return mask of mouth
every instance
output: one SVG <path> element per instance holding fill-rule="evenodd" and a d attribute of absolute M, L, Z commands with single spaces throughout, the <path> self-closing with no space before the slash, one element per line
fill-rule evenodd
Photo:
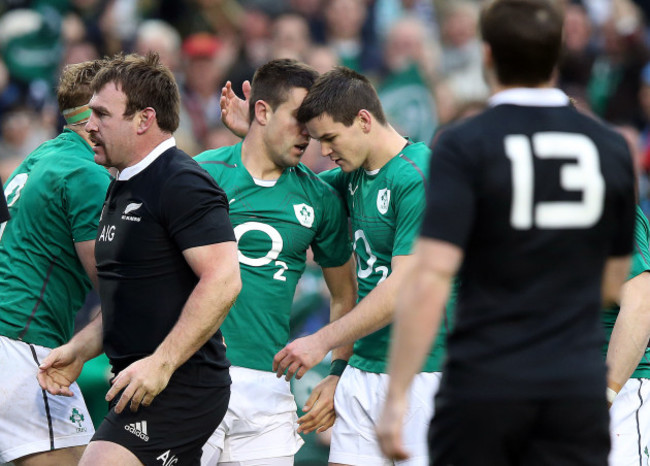
<path fill-rule="evenodd" d="M 294 145 L 294 149 L 295 147 L 301 155 L 303 154 L 307 147 L 309 143 L 308 142 L 304 142 L 306 143 L 298 144 Z"/>

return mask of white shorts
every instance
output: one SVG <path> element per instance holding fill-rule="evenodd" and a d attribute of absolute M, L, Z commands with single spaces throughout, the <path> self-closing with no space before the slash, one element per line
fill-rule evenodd
<path fill-rule="evenodd" d="M 348 366 L 345 370 L 338 384 L 335 394 L 335 406 L 337 417 L 332 430 L 332 439 L 330 449 L 329 462 L 358 466 L 392 465 L 393 461 L 389 460 L 382 455 L 375 433 L 375 427 L 386 397 L 386 391 L 389 379 L 387 374 L 379 374 L 367 372 Z M 441 373 L 420 373 L 416 375 L 409 391 L 409 405 L 402 436 L 405 448 L 410 454 L 410 459 L 395 464 L 414 466 L 425 466 L 429 465 L 427 439 L 428 427 L 434 411 L 433 402 L 440 383 Z"/>
<path fill-rule="evenodd" d="M 54 396 L 42 390 L 37 381 L 38 364 L 50 353 L 51 349 L 26 343 L 0 336 L 0 463 L 9 462 L 27 455 L 61 448 L 86 445 L 94 433 L 93 425 L 80 390 L 75 382 L 70 388 L 75 393 L 73 397 Z"/>
<path fill-rule="evenodd" d="M 650 439 L 650 379 L 629 379 L 615 399 L 610 411 L 610 432 L 612 444 L 609 460 L 609 466 L 646 466 L 650 464 L 648 453 L 648 443 Z"/>
<path fill-rule="evenodd" d="M 204 446 L 201 461 L 202 466 L 213 466 L 220 462 L 235 462 L 287 456 L 293 456 L 304 443 L 297 431 L 297 408 L 288 382 L 281 378 L 277 378 L 275 373 L 232 366 L 229 371 L 232 379 L 231 394 L 228 409 L 223 421 Z"/>

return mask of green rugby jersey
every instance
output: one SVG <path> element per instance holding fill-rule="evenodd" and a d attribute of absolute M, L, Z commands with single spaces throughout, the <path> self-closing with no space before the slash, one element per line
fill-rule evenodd
<path fill-rule="evenodd" d="M 239 257 L 243 286 L 238 298 L 221 327 L 227 346 L 227 356 L 233 365 L 271 372 L 273 356 L 289 341 L 291 307 L 297 283 L 305 268 L 307 249 L 311 246 L 315 261 L 322 267 L 337 267 L 346 263 L 351 255 L 347 220 L 343 204 L 337 193 L 304 165 L 286 169 L 273 186 L 259 186 L 241 162 L 241 143 L 235 145 L 207 151 L 196 156 L 195 160 L 213 177 L 229 197 L 230 217 L 238 243 Z"/>
<path fill-rule="evenodd" d="M 639 206 L 636 206 L 636 219 L 634 235 L 634 249 L 632 257 L 632 263 L 628 280 L 645 272 L 650 272 L 650 254 L 649 250 L 650 234 L 650 225 L 645 215 Z M 609 342 L 614 325 L 620 309 L 619 306 L 603 309 L 603 321 L 605 329 L 607 342 L 603 348 L 603 353 L 606 357 Z M 631 376 L 631 378 L 650 378 L 650 348 L 646 348 L 645 354 L 642 358 L 637 368 Z"/>
<path fill-rule="evenodd" d="M 330 184 L 344 197 L 351 220 L 354 249 L 357 261 L 357 277 L 360 300 L 391 274 L 391 258 L 395 256 L 411 254 L 415 241 L 419 234 L 425 203 L 425 186 L 431 152 L 423 142 L 406 145 L 399 155 L 393 158 L 379 170 L 368 172 L 362 169 L 347 174 L 338 167 L 318 175 Z M 370 372 L 385 373 L 389 343 L 390 325 L 356 341 L 354 348 L 354 354 L 349 362 L 351 366 Z M 423 372 L 441 371 L 444 352 L 444 341 L 448 323 L 447 318 L 441 325 L 441 330 L 425 364 Z"/>
<path fill-rule="evenodd" d="M 75 315 L 82 305 L 91 283 L 76 253 L 74 243 L 95 239 L 102 206 L 110 179 L 109 171 L 95 163 L 93 151 L 83 138 L 67 128 L 62 134 L 40 146 L 26 158 L 7 181 L 5 187 L 11 219 L 0 227 L 0 335 L 47 347 L 56 347 L 68 341 L 72 335 Z"/>

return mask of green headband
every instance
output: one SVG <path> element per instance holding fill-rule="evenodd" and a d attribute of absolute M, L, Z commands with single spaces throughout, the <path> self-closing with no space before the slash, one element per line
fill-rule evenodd
<path fill-rule="evenodd" d="M 91 114 L 91 110 L 88 106 L 88 104 L 85 105 L 65 110 L 64 109 L 62 113 L 68 125 L 78 124 L 83 121 L 88 119 Z"/>

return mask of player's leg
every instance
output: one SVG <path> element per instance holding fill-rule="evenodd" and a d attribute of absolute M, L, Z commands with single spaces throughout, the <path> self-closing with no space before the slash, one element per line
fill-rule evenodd
<path fill-rule="evenodd" d="M 539 414 L 528 451 L 522 464 L 532 466 L 552 465 L 557 466 L 607 466 L 607 461 L 610 445 L 608 408 L 603 394 L 603 398 L 577 398 L 545 401 L 540 404 Z"/>
<path fill-rule="evenodd" d="M 277 378 L 275 373 L 234 366 L 229 369 L 232 381 L 232 393 L 226 417 L 219 429 L 225 424 L 226 433 L 217 461 L 214 454 L 208 459 L 209 449 L 215 450 L 209 444 L 216 445 L 212 438 L 204 448 L 202 466 L 213 466 L 220 464 L 241 463 L 265 461 L 269 464 L 288 465 L 293 464 L 293 457 L 304 442 L 297 432 L 297 418 L 295 401 L 288 382 Z"/>
<path fill-rule="evenodd" d="M 71 447 L 29 455 L 13 461 L 13 466 L 49 466 L 72 465 L 77 465 L 86 447 L 84 446 L 79 447 Z"/>
<path fill-rule="evenodd" d="M 333 427 L 329 461 L 331 465 L 393 465 L 392 461 L 385 458 L 381 452 L 375 433 L 375 426 L 381 412 L 382 404 L 385 399 L 388 380 L 387 374 L 378 374 L 362 371 L 353 367 L 347 367 L 338 384 L 335 396 L 335 405 L 337 418 Z M 439 383 L 439 373 L 423 373 L 416 376 L 409 392 L 409 409 L 406 417 L 403 437 L 406 447 L 412 454 L 411 459 L 400 464 L 412 466 L 428 464 L 427 445 L 426 441 L 428 424 L 433 412 L 433 399 Z"/>
<path fill-rule="evenodd" d="M 445 466 L 451 464 L 465 465 L 508 466 L 520 465 L 538 412 L 536 404 L 528 401 L 505 401 L 452 399 L 444 396 L 437 396 L 435 402 L 436 412 L 431 422 L 429 433 L 430 464 L 434 466 Z"/>
<path fill-rule="evenodd" d="M 88 466 L 108 466 L 120 464 L 110 455 L 114 452 L 124 458 L 127 466 L 132 464 L 121 448 L 125 449 L 142 464 L 186 465 L 199 466 L 203 446 L 225 416 L 230 392 L 230 386 L 207 387 L 185 384 L 181 376 L 174 374 L 167 386 L 148 407 L 141 406 L 137 412 L 132 412 L 128 407 L 117 415 L 113 409 L 121 393 L 111 403 L 111 409 L 98 429 L 82 458 L 81 464 Z"/>
<path fill-rule="evenodd" d="M 219 463 L 219 466 L 293 466 L 294 462 L 294 457 L 292 454 L 291 456 L 270 458 L 261 459 L 257 460 L 253 460 L 233 462 L 223 462 Z"/>
<path fill-rule="evenodd" d="M 646 465 L 650 463 L 648 448 L 648 443 L 650 439 L 650 379 L 629 379 L 617 396 L 609 411 L 610 417 L 610 432 L 612 447 L 609 457 L 609 466 L 631 466 Z"/>
<path fill-rule="evenodd" d="M 142 466 L 143 464 L 133 453 L 126 448 L 116 443 L 105 441 L 92 441 L 87 447 L 82 459 L 79 463 L 79 466 L 94 466 L 116 464 L 123 466 Z"/>
<path fill-rule="evenodd" d="M 76 383 L 71 386 L 74 397 L 65 397 L 51 395 L 41 389 L 36 378 L 39 363 L 50 353 L 51 349 L 26 343 L 0 336 L 0 463 L 13 462 L 17 465 L 38 466 L 56 464 L 76 464 L 81 452 L 94 433 L 92 422 L 79 388 Z"/>

